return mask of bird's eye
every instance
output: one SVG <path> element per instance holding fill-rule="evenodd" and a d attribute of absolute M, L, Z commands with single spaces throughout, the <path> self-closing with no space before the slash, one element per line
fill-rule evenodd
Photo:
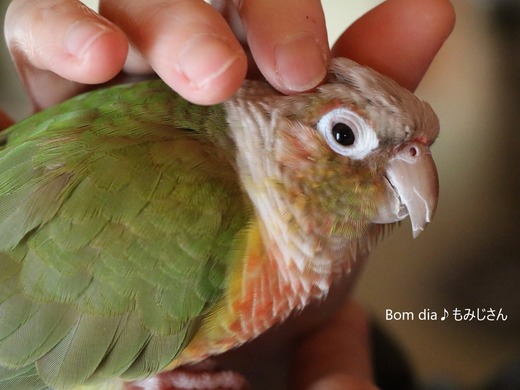
<path fill-rule="evenodd" d="M 368 125 L 364 119 L 354 112 L 345 108 L 337 108 L 324 115 L 317 123 L 317 128 L 321 133 L 332 150 L 338 153 L 353 159 L 361 159 L 365 157 L 377 147 L 379 143 L 377 136 L 373 129 Z"/>
<path fill-rule="evenodd" d="M 332 134 L 337 143 L 343 146 L 349 146 L 355 143 L 355 136 L 354 132 L 351 127 L 344 123 L 335 123 L 332 128 Z"/>

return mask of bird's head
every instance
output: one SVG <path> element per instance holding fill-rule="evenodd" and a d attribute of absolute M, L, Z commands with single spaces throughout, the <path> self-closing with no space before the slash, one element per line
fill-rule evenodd
<path fill-rule="evenodd" d="M 438 196 L 438 181 L 436 169 L 429 149 L 439 133 L 438 119 L 430 106 L 389 78 L 347 59 L 334 59 L 331 64 L 327 82 L 312 92 L 293 96 L 274 95 L 268 89 L 246 88 L 238 98 L 241 108 L 236 115 L 247 115 L 240 142 L 246 144 L 243 164 L 248 165 L 248 179 L 256 190 L 266 193 L 281 193 L 287 202 L 277 201 L 280 213 L 289 215 L 306 231 L 330 236 L 339 235 L 354 238 L 361 236 L 371 225 L 393 223 L 410 216 L 414 235 L 418 235 L 434 215 Z"/>

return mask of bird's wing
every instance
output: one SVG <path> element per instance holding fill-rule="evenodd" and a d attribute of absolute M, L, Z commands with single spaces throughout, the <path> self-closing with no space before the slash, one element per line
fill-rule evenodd
<path fill-rule="evenodd" d="M 164 108 L 154 106 L 155 114 L 140 114 L 137 110 L 144 97 L 130 93 L 132 88 L 142 88 L 152 102 L 161 94 L 174 94 L 159 83 L 124 87 L 108 96 L 96 92 L 21 123 L 4 134 L 0 160 L 0 365 L 29 372 L 33 363 L 45 383 L 59 388 L 85 382 L 118 376 L 130 379 L 150 375 L 162 369 L 187 345 L 202 319 L 222 292 L 236 233 L 247 224 L 251 207 L 244 196 L 229 158 L 197 129 L 185 128 L 186 123 L 168 119 L 168 96 L 158 101 Z M 0 369 L 0 389 L 4 389 L 1 378 L 9 376 L 8 370 Z"/>

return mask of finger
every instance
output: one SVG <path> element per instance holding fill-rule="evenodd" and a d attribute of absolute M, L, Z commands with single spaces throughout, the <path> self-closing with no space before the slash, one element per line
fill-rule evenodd
<path fill-rule="evenodd" d="M 161 78 L 186 99 L 199 104 L 209 104 L 218 102 L 229 97 L 237 90 L 244 80 L 247 66 L 246 56 L 223 17 L 208 4 L 200 0 L 143 1 L 139 0 L 118 1 L 102 0 L 100 4 L 100 12 L 123 28 L 133 44 Z"/>
<path fill-rule="evenodd" d="M 349 301 L 332 320 L 316 332 L 305 339 L 296 351 L 294 362 L 294 389 L 342 389 L 346 388 L 359 389 L 372 389 L 372 364 L 370 354 L 370 345 L 368 319 L 363 309 L 356 303 Z"/>
<path fill-rule="evenodd" d="M 108 80 L 117 74 L 123 66 L 127 53 L 128 44 L 125 35 L 119 28 L 98 15 L 77 0 L 41 0 L 37 2 L 30 0 L 13 0 L 6 13 L 5 34 L 9 48 L 22 79 L 36 107 L 40 108 L 51 105 L 75 93 L 79 87 L 76 83 L 100 83 Z"/>
<path fill-rule="evenodd" d="M 283 93 L 293 93 L 312 89 L 322 81 L 326 74 L 329 52 L 325 22 L 323 11 L 319 0 L 250 0 L 239 2 L 239 12 L 245 27 L 248 44 L 256 63 L 268 82 Z"/>
<path fill-rule="evenodd" d="M 391 77 L 410 90 L 415 89 L 438 51 L 453 29 L 455 21 L 455 16 L 453 8 L 449 0 L 388 0 L 367 13 L 348 28 L 333 47 L 333 56 L 344 56 L 371 67 Z"/>

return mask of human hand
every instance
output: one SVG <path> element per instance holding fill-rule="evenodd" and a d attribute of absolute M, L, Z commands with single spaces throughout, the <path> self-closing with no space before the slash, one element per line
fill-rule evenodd
<path fill-rule="evenodd" d="M 36 110 L 51 106 L 83 90 L 86 84 L 96 84 L 108 81 L 122 70 L 132 73 L 144 73 L 154 71 L 167 83 L 188 100 L 202 104 L 216 103 L 230 96 L 239 88 L 246 74 L 247 56 L 223 15 L 230 21 L 240 19 L 243 25 L 248 47 L 254 60 L 249 65 L 251 71 L 254 63 L 272 86 L 285 93 L 294 93 L 313 88 L 323 79 L 329 55 L 324 17 L 319 0 L 250 1 L 214 0 L 212 7 L 201 1 L 178 0 L 174 1 L 149 0 L 100 1 L 100 15 L 93 12 L 77 0 L 13 0 L 8 9 L 5 22 L 5 33 L 7 42 L 24 84 Z M 399 41 L 391 41 L 400 36 L 395 31 L 434 34 L 439 31 L 434 18 L 430 23 L 434 30 L 425 29 L 413 30 L 418 24 L 391 26 L 385 20 L 381 25 L 374 21 L 370 29 L 353 28 L 336 43 L 334 54 L 355 53 L 354 59 L 374 65 L 379 63 L 379 52 L 402 46 Z M 397 76 L 411 77 L 408 71 L 413 68 L 413 76 L 422 75 L 430 62 L 418 53 L 415 58 L 392 56 L 393 64 L 379 67 L 394 77 L 394 70 L 399 69 Z M 395 9 L 447 9 L 448 0 L 389 0 Z M 239 17 L 234 13 L 232 3 L 238 4 Z M 379 31 L 390 32 L 388 36 L 379 36 Z M 421 48 L 435 51 L 438 47 Z M 359 34 L 354 41 L 348 37 Z M 305 52 L 305 62 L 300 54 Z M 415 59 L 423 59 L 419 65 Z"/>
<path fill-rule="evenodd" d="M 241 85 L 246 75 L 247 55 L 225 19 L 218 10 L 230 16 L 231 1 L 214 1 L 215 9 L 202 1 L 183 0 L 169 1 L 150 0 L 100 1 L 100 15 L 93 12 L 77 0 L 13 0 L 6 15 L 5 33 L 10 50 L 26 88 L 36 109 L 45 108 L 77 93 L 83 88 L 82 84 L 94 84 L 106 82 L 117 74 L 123 68 L 129 72 L 140 73 L 153 70 L 167 83 L 185 98 L 195 103 L 206 104 L 216 103 L 232 95 Z M 270 83 L 282 92 L 289 93 L 309 89 L 317 85 L 325 76 L 329 52 L 323 14 L 319 0 L 286 0 L 282 2 L 275 0 L 250 0 L 240 3 L 240 17 L 245 26 L 248 44 L 256 64 Z M 301 60 L 301 52 L 306 52 L 306 61 Z M 128 42 L 132 47 L 128 53 Z"/>

